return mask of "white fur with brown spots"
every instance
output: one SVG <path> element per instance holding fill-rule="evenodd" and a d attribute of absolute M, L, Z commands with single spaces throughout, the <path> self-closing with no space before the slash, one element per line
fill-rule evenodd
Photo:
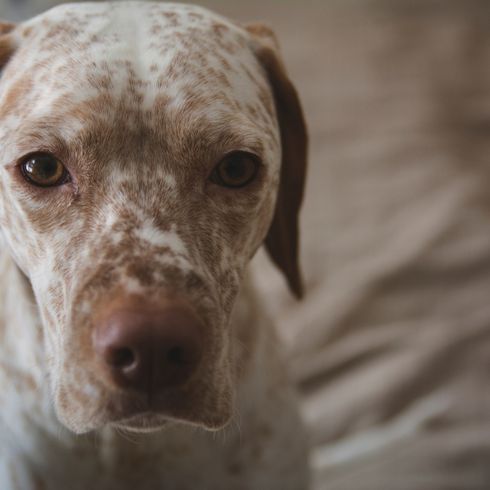
<path fill-rule="evenodd" d="M 274 331 L 258 304 L 245 272 L 247 263 L 263 241 L 297 296 L 302 294 L 297 262 L 297 216 L 301 202 L 306 160 L 306 134 L 299 101 L 277 55 L 277 44 L 271 31 L 260 25 L 242 27 L 199 7 L 160 3 L 68 3 L 20 25 L 0 24 L 0 223 L 2 232 L 0 298 L 0 489 L 5 490 L 63 489 L 268 490 L 301 490 L 308 487 L 306 443 L 292 387 L 286 378 Z M 93 332 L 101 316 L 116 304 L 159 305 L 170 297 L 185 301 L 201 319 L 202 358 L 194 375 L 170 393 L 168 404 L 155 411 L 135 407 L 135 398 L 103 376 L 93 348 Z M 256 178 L 242 188 L 226 188 L 209 178 L 222 156 L 237 151 L 254 154 L 259 162 Z M 71 179 L 54 187 L 35 187 L 20 170 L 24 156 L 40 152 L 52 154 L 67 170 Z"/>

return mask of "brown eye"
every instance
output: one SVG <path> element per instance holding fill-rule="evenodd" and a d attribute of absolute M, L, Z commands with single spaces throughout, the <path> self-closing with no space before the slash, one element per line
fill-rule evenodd
<path fill-rule="evenodd" d="M 52 155 L 45 153 L 38 153 L 27 156 L 21 163 L 20 167 L 23 177 L 31 184 L 42 187 L 52 187 L 61 185 L 65 183 L 69 180 L 69 175 L 66 169 L 62 163 Z"/>
<path fill-rule="evenodd" d="M 236 151 L 225 156 L 215 168 L 211 177 L 211 180 L 219 185 L 232 188 L 237 188 L 245 186 L 255 178 L 259 167 L 258 159 L 256 156 L 246 152 Z"/>

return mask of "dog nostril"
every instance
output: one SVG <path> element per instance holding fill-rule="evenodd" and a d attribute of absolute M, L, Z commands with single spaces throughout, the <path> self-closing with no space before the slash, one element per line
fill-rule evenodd
<path fill-rule="evenodd" d="M 114 351 L 112 356 L 111 363 L 114 367 L 123 368 L 131 366 L 135 361 L 135 356 L 132 350 L 128 348 L 122 348 Z"/>

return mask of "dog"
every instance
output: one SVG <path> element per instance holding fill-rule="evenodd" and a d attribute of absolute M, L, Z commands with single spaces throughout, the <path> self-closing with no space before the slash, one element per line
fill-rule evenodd
<path fill-rule="evenodd" d="M 304 118 L 298 96 L 284 69 L 273 32 L 261 24 L 241 26 L 198 6 L 162 3 L 117 2 L 64 4 L 21 24 L 0 23 L 0 224 L 1 228 L 0 415 L 0 490 L 125 490 L 305 490 L 309 484 L 307 445 L 294 390 L 288 379 L 272 324 L 261 308 L 246 266 L 262 243 L 298 298 L 303 294 L 298 261 L 298 218 L 306 172 L 307 140 Z"/>

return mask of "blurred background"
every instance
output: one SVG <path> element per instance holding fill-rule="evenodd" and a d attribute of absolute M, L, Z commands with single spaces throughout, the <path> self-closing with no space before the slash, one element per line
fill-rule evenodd
<path fill-rule="evenodd" d="M 291 299 L 281 278 L 261 252 L 254 262 L 264 303 L 273 313 L 288 351 L 292 371 L 301 392 L 303 411 L 311 437 L 316 490 L 490 490 L 490 1 L 460 0 L 229 1 L 197 1 L 240 22 L 262 20 L 272 25 L 281 42 L 284 59 L 303 102 L 311 137 L 310 169 L 302 218 L 302 264 L 308 292 L 300 303 Z M 0 0 L 0 19 L 23 20 L 59 2 L 51 0 Z"/>

